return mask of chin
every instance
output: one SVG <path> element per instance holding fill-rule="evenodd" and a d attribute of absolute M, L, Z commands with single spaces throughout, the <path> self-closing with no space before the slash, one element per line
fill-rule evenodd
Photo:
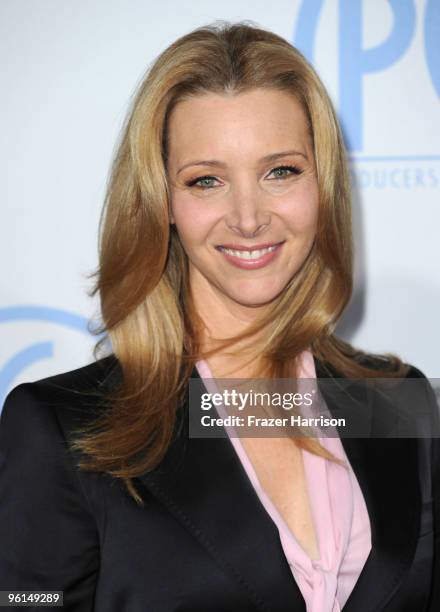
<path fill-rule="evenodd" d="M 251 282 L 240 282 L 231 284 L 231 291 L 227 293 L 231 298 L 238 302 L 248 305 L 263 305 L 272 302 L 285 288 L 287 284 L 287 278 L 285 283 L 283 279 L 271 279 L 265 278 L 259 280 L 255 279 Z"/>
<path fill-rule="evenodd" d="M 229 294 L 230 299 L 243 306 L 257 308 L 268 304 L 277 298 L 280 292 L 263 292 L 250 292 L 248 293 L 244 292 L 239 295 L 233 295 Z"/>

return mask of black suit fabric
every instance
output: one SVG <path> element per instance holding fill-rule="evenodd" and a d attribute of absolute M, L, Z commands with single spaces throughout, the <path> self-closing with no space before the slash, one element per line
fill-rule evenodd
<path fill-rule="evenodd" d="M 284 555 L 276 526 L 264 509 L 228 438 L 202 439 L 187 436 L 187 401 L 182 407 L 171 446 L 160 466 L 133 481 L 146 503 L 139 507 L 118 480 L 106 474 L 81 471 L 76 468 L 77 457 L 67 447 L 75 428 L 86 423 L 100 413 L 99 392 L 105 392 L 121 374 L 117 360 L 112 356 L 80 369 L 17 387 L 7 397 L 0 421 L 0 590 L 63 590 L 65 612 L 306 612 L 305 603 Z M 341 440 L 365 498 L 372 528 L 372 550 L 343 612 L 438 612 L 440 608 L 440 505 L 439 440 L 435 438 L 347 438 Z M 315 359 L 318 377 L 332 376 L 324 365 Z M 435 411 L 435 396 L 429 394 L 419 399 Z M 411 368 L 410 377 L 424 377 L 417 369 Z M 331 411 L 332 398 L 326 398 Z"/>

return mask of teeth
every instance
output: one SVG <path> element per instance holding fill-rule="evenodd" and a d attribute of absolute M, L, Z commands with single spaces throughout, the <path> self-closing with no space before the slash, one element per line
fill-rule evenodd
<path fill-rule="evenodd" d="M 275 245 L 270 247 L 259 250 L 249 251 L 241 251 L 233 250 L 222 247 L 219 247 L 222 251 L 235 257 L 247 260 L 257 259 L 267 253 L 274 251 L 278 247 Z"/>

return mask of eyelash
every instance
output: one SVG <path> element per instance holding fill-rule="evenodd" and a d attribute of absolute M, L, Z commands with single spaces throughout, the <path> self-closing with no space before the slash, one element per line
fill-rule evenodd
<path fill-rule="evenodd" d="M 289 165 L 284 165 L 273 168 L 270 172 L 270 174 L 278 170 L 289 170 L 291 174 L 286 175 L 277 177 L 276 181 L 277 180 L 284 180 L 288 178 L 293 175 L 297 175 L 301 174 L 301 170 L 295 166 Z M 197 183 L 203 180 L 210 179 L 215 180 L 215 177 L 210 175 L 204 175 L 191 180 L 185 183 L 186 185 L 190 187 L 194 186 L 198 188 L 203 190 L 215 188 L 214 186 L 205 186 L 197 185 Z"/>

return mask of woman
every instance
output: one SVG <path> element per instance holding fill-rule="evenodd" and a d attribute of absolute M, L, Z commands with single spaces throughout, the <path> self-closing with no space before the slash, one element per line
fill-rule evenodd
<path fill-rule="evenodd" d="M 202 377 L 208 387 L 213 377 L 355 379 L 424 377 L 419 371 L 396 358 L 366 355 L 338 339 L 332 332 L 351 295 L 352 279 L 350 198 L 342 139 L 329 98 L 315 73 L 297 50 L 275 34 L 244 24 L 202 27 L 176 41 L 157 59 L 140 87 L 127 121 L 112 170 L 103 218 L 99 270 L 94 291 L 100 294 L 104 329 L 113 352 L 85 368 L 14 388 L 6 400 L 1 423 L 0 589 L 63 590 L 64 608 L 70 611 L 135 612 L 257 610 L 370 611 L 439 610 L 439 546 L 438 461 L 436 440 L 417 438 L 374 439 L 376 416 L 385 421 L 394 408 L 377 396 L 367 402 L 362 385 L 351 384 L 347 410 L 369 415 L 370 438 L 269 437 L 200 439 L 188 436 L 188 383 Z M 322 391 L 330 412 L 341 409 L 341 401 Z M 434 403 L 429 392 L 416 399 L 434 413 Z"/>

